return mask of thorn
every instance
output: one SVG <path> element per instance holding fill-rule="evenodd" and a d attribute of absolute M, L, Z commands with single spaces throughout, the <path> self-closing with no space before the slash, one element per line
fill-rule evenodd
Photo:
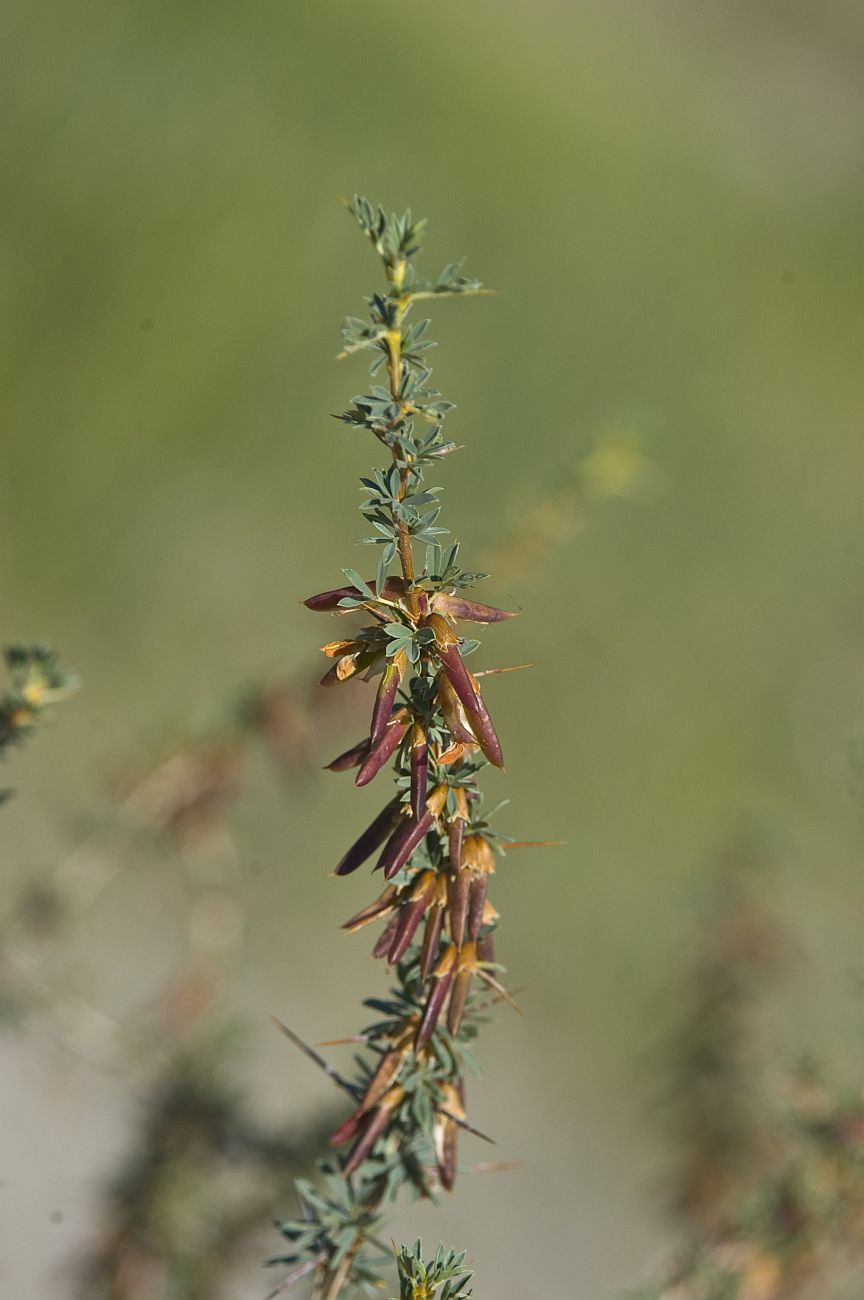
<path fill-rule="evenodd" d="M 555 841 L 544 841 L 534 840 L 532 841 L 524 841 L 502 842 L 502 848 L 506 851 L 512 849 L 544 847 L 561 846 L 565 846 L 568 842 L 559 840 Z"/>
<path fill-rule="evenodd" d="M 341 1088 L 356 1101 L 360 1099 L 361 1094 L 360 1090 L 346 1080 L 318 1053 L 275 1016 L 271 1016 L 271 1021 L 287 1038 L 316 1064 Z"/>
<path fill-rule="evenodd" d="M 511 994 L 487 971 L 481 968 L 477 970 L 478 976 L 498 993 L 500 998 L 507 1002 L 518 1014 L 523 1014 L 522 1010 L 515 1001 Z"/>
<path fill-rule="evenodd" d="M 519 671 L 525 669 L 532 668 L 536 665 L 530 662 L 517 665 L 481 670 L 473 674 L 477 678 L 493 675 Z"/>
<path fill-rule="evenodd" d="M 325 1255 L 320 1255 L 314 1259 L 306 1262 L 281 1282 L 278 1286 L 268 1293 L 264 1300 L 273 1300 L 294 1283 L 300 1280 L 310 1272 L 321 1265 L 325 1259 Z"/>
<path fill-rule="evenodd" d="M 497 1145 L 496 1141 L 471 1125 L 466 1120 L 461 1119 L 451 1112 L 444 1108 L 440 1108 L 439 1113 L 445 1116 L 462 1129 L 492 1145 Z"/>

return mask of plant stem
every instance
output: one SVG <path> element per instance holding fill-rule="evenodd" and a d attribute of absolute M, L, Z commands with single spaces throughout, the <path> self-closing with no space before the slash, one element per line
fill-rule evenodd
<path fill-rule="evenodd" d="M 389 386 L 393 400 L 401 409 L 403 405 L 400 398 L 403 364 L 401 356 L 402 324 L 407 307 L 407 302 L 403 298 L 397 305 L 395 323 L 387 333 Z M 412 541 L 408 527 L 404 522 L 396 520 L 398 535 L 398 552 L 404 580 L 409 588 L 413 585 L 415 578 Z M 405 272 L 405 262 L 395 263 L 390 274 L 391 287 L 398 293 L 402 289 Z M 399 501 L 407 495 L 408 483 L 408 469 L 402 466 L 400 473 Z M 393 448 L 393 460 L 397 461 L 397 452 Z"/>

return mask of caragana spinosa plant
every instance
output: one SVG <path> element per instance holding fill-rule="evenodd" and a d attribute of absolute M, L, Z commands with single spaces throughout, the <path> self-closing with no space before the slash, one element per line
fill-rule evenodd
<path fill-rule="evenodd" d="M 483 1138 L 466 1120 L 466 1074 L 477 1072 L 472 1049 L 485 1013 L 494 1002 L 512 999 L 500 981 L 492 943 L 499 917 L 487 894 L 498 857 L 512 841 L 493 828 L 477 781 L 485 767 L 503 767 L 502 748 L 479 679 L 496 670 L 472 671 L 467 662 L 480 643 L 466 634 L 466 625 L 491 625 L 512 616 L 467 594 L 484 575 L 461 568 L 458 544 L 439 521 L 441 488 L 426 483 L 426 475 L 457 449 L 444 432 L 453 404 L 430 384 L 428 320 L 415 318 L 415 307 L 432 299 L 488 293 L 453 262 L 433 282 L 420 277 L 414 265 L 426 224 L 410 214 L 389 215 L 359 196 L 348 206 L 384 265 L 385 285 L 368 299 L 368 318 L 345 320 L 343 356 L 370 355 L 373 383 L 337 418 L 378 442 L 384 462 L 361 480 L 374 577 L 344 568 L 346 583 L 305 599 L 306 607 L 345 622 L 321 649 L 332 662 L 321 685 L 336 688 L 356 678 L 376 682 L 368 733 L 326 766 L 335 773 L 355 772 L 354 785 L 366 786 L 391 766 L 395 786 L 372 821 L 344 852 L 333 874 L 344 878 L 371 860 L 384 885 L 376 897 L 344 922 L 348 934 L 378 924 L 373 954 L 387 963 L 395 982 L 389 995 L 365 1000 L 375 1018 L 353 1041 L 364 1044 L 353 1079 L 344 1078 L 284 1026 L 280 1026 L 351 1098 L 351 1111 L 330 1138 L 335 1156 L 322 1165 L 323 1185 L 298 1181 L 301 1215 L 280 1225 L 291 1249 L 274 1261 L 291 1270 L 274 1295 L 299 1278 L 314 1275 L 314 1295 L 325 1300 L 344 1294 L 378 1294 L 389 1285 L 380 1273 L 393 1254 L 381 1233 L 384 1213 L 403 1188 L 425 1198 L 452 1189 L 457 1178 L 459 1137 L 465 1130 Z M 402 1300 L 457 1300 L 468 1295 L 462 1258 L 440 1250 L 431 1263 L 423 1263 L 421 1244 L 396 1256 Z"/>

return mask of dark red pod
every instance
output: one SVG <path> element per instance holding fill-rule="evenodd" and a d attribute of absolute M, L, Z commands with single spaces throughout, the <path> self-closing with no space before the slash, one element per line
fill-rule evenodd
<path fill-rule="evenodd" d="M 452 984 L 452 988 L 448 1010 L 447 1026 L 450 1033 L 456 1036 L 461 1025 L 473 976 L 476 969 L 476 949 L 473 942 L 468 942 L 460 951 Z"/>
<path fill-rule="evenodd" d="M 409 947 L 434 894 L 435 882 L 434 872 L 427 872 L 421 877 L 419 893 L 415 888 L 411 900 L 400 908 L 399 920 L 388 955 L 388 964 L 395 965 L 400 961 Z"/>
<path fill-rule="evenodd" d="M 503 768 L 503 755 L 500 743 L 489 715 L 481 692 L 475 678 L 471 674 L 471 679 L 475 686 L 479 708 L 475 710 L 466 706 L 465 711 L 471 727 L 485 756 L 492 765 Z"/>
<path fill-rule="evenodd" d="M 415 722 L 411 731 L 410 756 L 410 791 L 411 805 L 415 818 L 419 819 L 425 810 L 428 785 L 429 756 L 426 732 L 420 724 Z"/>
<path fill-rule="evenodd" d="M 365 1112 L 376 1106 L 393 1083 L 398 1075 L 406 1058 L 406 1053 L 392 1048 L 383 1055 L 366 1091 L 360 1109 Z"/>
<path fill-rule="evenodd" d="M 443 906 L 433 906 L 427 913 L 423 942 L 421 950 L 420 969 L 421 977 L 424 981 L 428 980 L 439 955 L 441 935 L 443 926 L 444 910 Z"/>
<path fill-rule="evenodd" d="M 462 817 L 457 815 L 448 825 L 449 856 L 451 868 L 454 872 L 458 872 L 462 865 L 462 853 L 465 831 L 465 821 Z"/>
<path fill-rule="evenodd" d="M 334 875 L 344 876 L 354 871 L 378 849 L 391 833 L 400 816 L 400 803 L 394 799 L 382 811 L 351 847 L 347 851 L 335 869 Z"/>
<path fill-rule="evenodd" d="M 408 725 L 408 712 L 402 709 L 387 725 L 381 738 L 376 745 L 372 745 L 371 741 L 367 742 L 368 750 L 355 779 L 355 786 L 362 787 L 369 783 L 388 762 L 399 746 L 406 733 Z"/>
<path fill-rule="evenodd" d="M 491 624 L 506 620 L 515 616 L 514 612 L 504 610 L 477 602 L 450 593 L 436 592 L 431 599 L 431 605 L 434 611 L 452 618 L 456 618 L 483 624 Z"/>
<path fill-rule="evenodd" d="M 458 951 L 454 945 L 450 944 L 435 969 L 432 986 L 425 1005 L 415 1040 L 415 1049 L 418 1053 L 428 1042 L 436 1027 L 447 998 L 452 982 Z"/>
<path fill-rule="evenodd" d="M 385 879 L 390 879 L 402 869 L 434 823 L 434 814 L 428 808 L 420 819 L 402 819 L 402 824 L 394 831 L 379 858 L 374 870 L 383 869 Z"/>
<path fill-rule="evenodd" d="M 458 1126 L 454 1121 L 445 1116 L 442 1123 L 437 1163 L 439 1179 L 445 1191 L 452 1191 L 455 1184 L 457 1169 L 458 1137 Z"/>
<path fill-rule="evenodd" d="M 397 691 L 407 666 L 407 656 L 404 651 L 399 651 L 385 666 L 377 692 L 371 721 L 370 736 L 372 747 L 377 746 L 383 737 L 390 719 Z"/>
<path fill-rule="evenodd" d="M 415 1050 L 419 1052 L 428 1042 L 436 1027 L 453 979 L 452 971 L 436 978 L 426 1003 L 415 1041 Z"/>
<path fill-rule="evenodd" d="M 386 1131 L 391 1115 L 391 1110 L 382 1106 L 368 1114 L 366 1125 L 351 1151 L 342 1171 L 345 1177 L 350 1176 L 360 1165 L 373 1148 L 379 1137 Z"/>
<path fill-rule="evenodd" d="M 309 609 L 316 612 L 345 612 L 340 606 L 339 602 L 346 597 L 361 599 L 363 594 L 356 586 L 348 585 L 316 594 L 301 602 Z M 405 587 L 404 581 L 400 578 L 391 577 L 386 580 L 382 592 L 386 599 L 397 599 L 404 593 Z M 376 592 L 376 585 L 373 581 L 368 584 L 374 596 Z"/>
<path fill-rule="evenodd" d="M 471 879 L 472 874 L 466 867 L 450 876 L 448 892 L 448 922 L 451 941 L 460 948 L 465 937 Z"/>
<path fill-rule="evenodd" d="M 485 873 L 472 873 L 469 897 L 467 929 L 469 940 L 476 941 L 482 926 L 487 890 L 487 877 Z"/>
<path fill-rule="evenodd" d="M 354 1112 L 330 1135 L 329 1142 L 331 1146 L 339 1146 L 355 1138 L 364 1121 L 365 1111 L 361 1108 Z"/>
<path fill-rule="evenodd" d="M 373 947 L 372 956 L 379 959 L 385 957 L 388 953 L 393 941 L 399 921 L 399 914 L 397 911 L 390 919 Z"/>
<path fill-rule="evenodd" d="M 336 772 L 346 771 L 361 764 L 371 748 L 369 738 L 365 738 L 340 755 L 325 766 L 325 770 Z"/>
<path fill-rule="evenodd" d="M 477 683 L 465 665 L 458 648 L 458 638 L 443 617 L 433 614 L 425 622 L 435 632 L 435 650 L 453 689 L 462 704 L 477 741 L 489 762 L 496 766 L 503 766 L 503 757 L 500 745 Z"/>
<path fill-rule="evenodd" d="M 442 712 L 446 726 L 454 740 L 460 743 L 473 746 L 477 744 L 477 740 L 470 728 L 465 710 L 443 667 L 436 680 L 438 702 Z"/>
<path fill-rule="evenodd" d="M 492 931 L 478 939 L 477 944 L 477 957 L 480 962 L 484 963 L 495 964 L 495 956 L 494 937 Z"/>
<path fill-rule="evenodd" d="M 464 1099 L 464 1084 L 460 1079 L 458 1089 L 451 1084 L 445 1084 L 443 1090 L 443 1105 L 436 1118 L 434 1139 L 439 1178 L 442 1186 L 446 1191 L 451 1191 L 454 1185 L 457 1171 L 458 1127 L 457 1120 L 465 1120 Z"/>
<path fill-rule="evenodd" d="M 388 914 L 394 907 L 398 893 L 396 886 L 388 885 L 378 898 L 363 908 L 343 924 L 342 928 L 351 934 Z"/>

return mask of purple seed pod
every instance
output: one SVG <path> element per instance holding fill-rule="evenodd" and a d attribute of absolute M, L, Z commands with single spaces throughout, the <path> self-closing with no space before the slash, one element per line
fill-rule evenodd
<path fill-rule="evenodd" d="M 370 749 L 370 742 L 368 738 L 364 739 L 324 766 L 326 770 L 337 772 L 347 771 L 363 762 Z"/>
<path fill-rule="evenodd" d="M 362 787 L 369 783 L 388 762 L 398 747 L 405 735 L 408 725 L 408 715 L 406 710 L 401 710 L 387 725 L 378 743 L 373 745 L 371 741 L 367 741 L 367 754 L 355 778 L 355 786 Z"/>
<path fill-rule="evenodd" d="M 390 919 L 374 945 L 372 953 L 373 958 L 379 959 L 385 957 L 388 953 L 397 929 L 399 918 L 399 914 L 397 911 Z"/>
<path fill-rule="evenodd" d="M 453 689 L 462 704 L 477 741 L 489 762 L 496 766 L 503 766 L 502 751 L 478 684 L 465 665 L 458 649 L 458 638 L 443 617 L 433 614 L 425 622 L 435 632 L 435 650 Z"/>
<path fill-rule="evenodd" d="M 342 929 L 349 933 L 353 933 L 385 915 L 393 909 L 398 893 L 396 886 L 388 885 L 379 897 L 372 903 L 363 908 L 342 925 Z"/>
<path fill-rule="evenodd" d="M 412 899 L 400 908 L 398 923 L 388 957 L 389 965 L 396 965 L 407 951 L 434 894 L 435 886 L 435 874 L 427 871 L 420 878 L 412 893 Z"/>
<path fill-rule="evenodd" d="M 402 869 L 434 823 L 434 813 L 427 808 L 420 820 L 402 818 L 402 824 L 394 831 L 381 854 L 375 868 L 383 870 L 385 879 L 389 880 Z"/>
<path fill-rule="evenodd" d="M 457 815 L 448 825 L 449 856 L 451 869 L 455 872 L 459 871 L 462 865 L 462 854 L 466 824 L 464 818 Z"/>
<path fill-rule="evenodd" d="M 514 617 L 516 613 L 469 600 L 463 597 L 438 591 L 431 599 L 431 605 L 434 611 L 452 618 L 461 619 L 482 624 L 492 624 Z"/>
<path fill-rule="evenodd" d="M 428 784 L 428 743 L 426 733 L 420 723 L 415 723 L 412 728 L 410 750 L 410 789 L 411 805 L 415 818 L 419 819 L 425 810 Z"/>
<path fill-rule="evenodd" d="M 362 1112 L 367 1112 L 376 1106 L 381 1100 L 397 1077 L 406 1059 L 406 1052 L 393 1049 L 386 1052 L 382 1057 L 365 1093 L 361 1106 Z"/>
<path fill-rule="evenodd" d="M 371 722 L 370 737 L 373 748 L 379 744 L 389 723 L 396 694 L 407 666 L 407 656 L 404 651 L 399 651 L 385 666 L 377 692 Z"/>
<path fill-rule="evenodd" d="M 426 1046 L 436 1027 L 453 979 L 452 969 L 446 973 L 436 977 L 425 1006 L 415 1041 L 415 1051 L 419 1052 Z"/>
<path fill-rule="evenodd" d="M 342 1173 L 346 1178 L 356 1171 L 373 1148 L 379 1137 L 385 1132 L 391 1117 L 392 1107 L 383 1105 L 370 1113 L 364 1130 L 353 1147 L 343 1168 Z"/>
<path fill-rule="evenodd" d="M 464 1082 L 460 1079 L 457 1088 L 450 1084 L 444 1086 L 443 1107 L 436 1117 L 435 1132 L 434 1136 L 439 1179 L 443 1188 L 450 1192 L 454 1186 L 457 1170 L 457 1155 L 459 1128 L 456 1120 L 465 1118 L 464 1101 Z"/>
<path fill-rule="evenodd" d="M 445 1191 L 452 1191 L 455 1184 L 457 1170 L 458 1126 L 454 1121 L 445 1116 L 442 1121 L 438 1149 L 437 1167 L 440 1182 Z"/>
<path fill-rule="evenodd" d="M 378 849 L 391 833 L 400 815 L 400 804 L 395 799 L 388 804 L 344 855 L 335 869 L 334 875 L 344 876 L 354 871 Z"/>
<path fill-rule="evenodd" d="M 305 599 L 302 603 L 311 610 L 317 612 L 344 612 L 340 607 L 339 601 L 347 597 L 361 599 L 363 594 L 356 586 L 348 585 L 338 588 L 322 592 Z M 386 599 L 397 599 L 404 593 L 405 587 L 404 581 L 399 578 L 391 577 L 386 580 L 382 592 Z M 368 585 L 374 596 L 376 592 L 376 583 L 371 581 Z"/>
<path fill-rule="evenodd" d="M 468 913 L 468 936 L 470 941 L 476 941 L 482 924 L 485 904 L 488 878 L 486 873 L 473 873 L 470 889 Z"/>
<path fill-rule="evenodd" d="M 471 680 L 475 683 L 477 697 L 481 708 L 476 711 L 466 706 L 465 712 L 469 722 L 484 755 L 491 764 L 498 767 L 503 767 L 503 756 L 502 749 L 481 693 L 476 681 L 472 676 Z"/>
<path fill-rule="evenodd" d="M 339 1146 L 350 1140 L 354 1139 L 365 1118 L 364 1112 L 361 1108 L 352 1113 L 330 1136 L 329 1143 L 333 1146 Z"/>
<path fill-rule="evenodd" d="M 448 893 L 448 924 L 451 941 L 459 948 L 464 942 L 468 909 L 470 887 L 472 874 L 470 870 L 463 868 L 450 877 Z"/>
<path fill-rule="evenodd" d="M 421 977 L 425 982 L 429 979 L 431 972 L 437 961 L 439 954 L 444 915 L 444 907 L 435 905 L 427 913 L 421 952 L 420 967 Z"/>
<path fill-rule="evenodd" d="M 494 937 L 491 932 L 478 939 L 477 944 L 477 955 L 480 962 L 494 964 L 495 958 Z"/>
<path fill-rule="evenodd" d="M 460 743 L 474 746 L 478 743 L 474 734 L 471 730 L 465 710 L 446 673 L 442 670 L 437 679 L 437 698 L 446 725 L 452 737 Z"/>
<path fill-rule="evenodd" d="M 474 972 L 476 968 L 476 951 L 474 943 L 467 943 L 460 952 L 456 973 L 453 980 L 452 989 L 448 1010 L 447 1026 L 450 1033 L 456 1035 L 461 1025 Z"/>

